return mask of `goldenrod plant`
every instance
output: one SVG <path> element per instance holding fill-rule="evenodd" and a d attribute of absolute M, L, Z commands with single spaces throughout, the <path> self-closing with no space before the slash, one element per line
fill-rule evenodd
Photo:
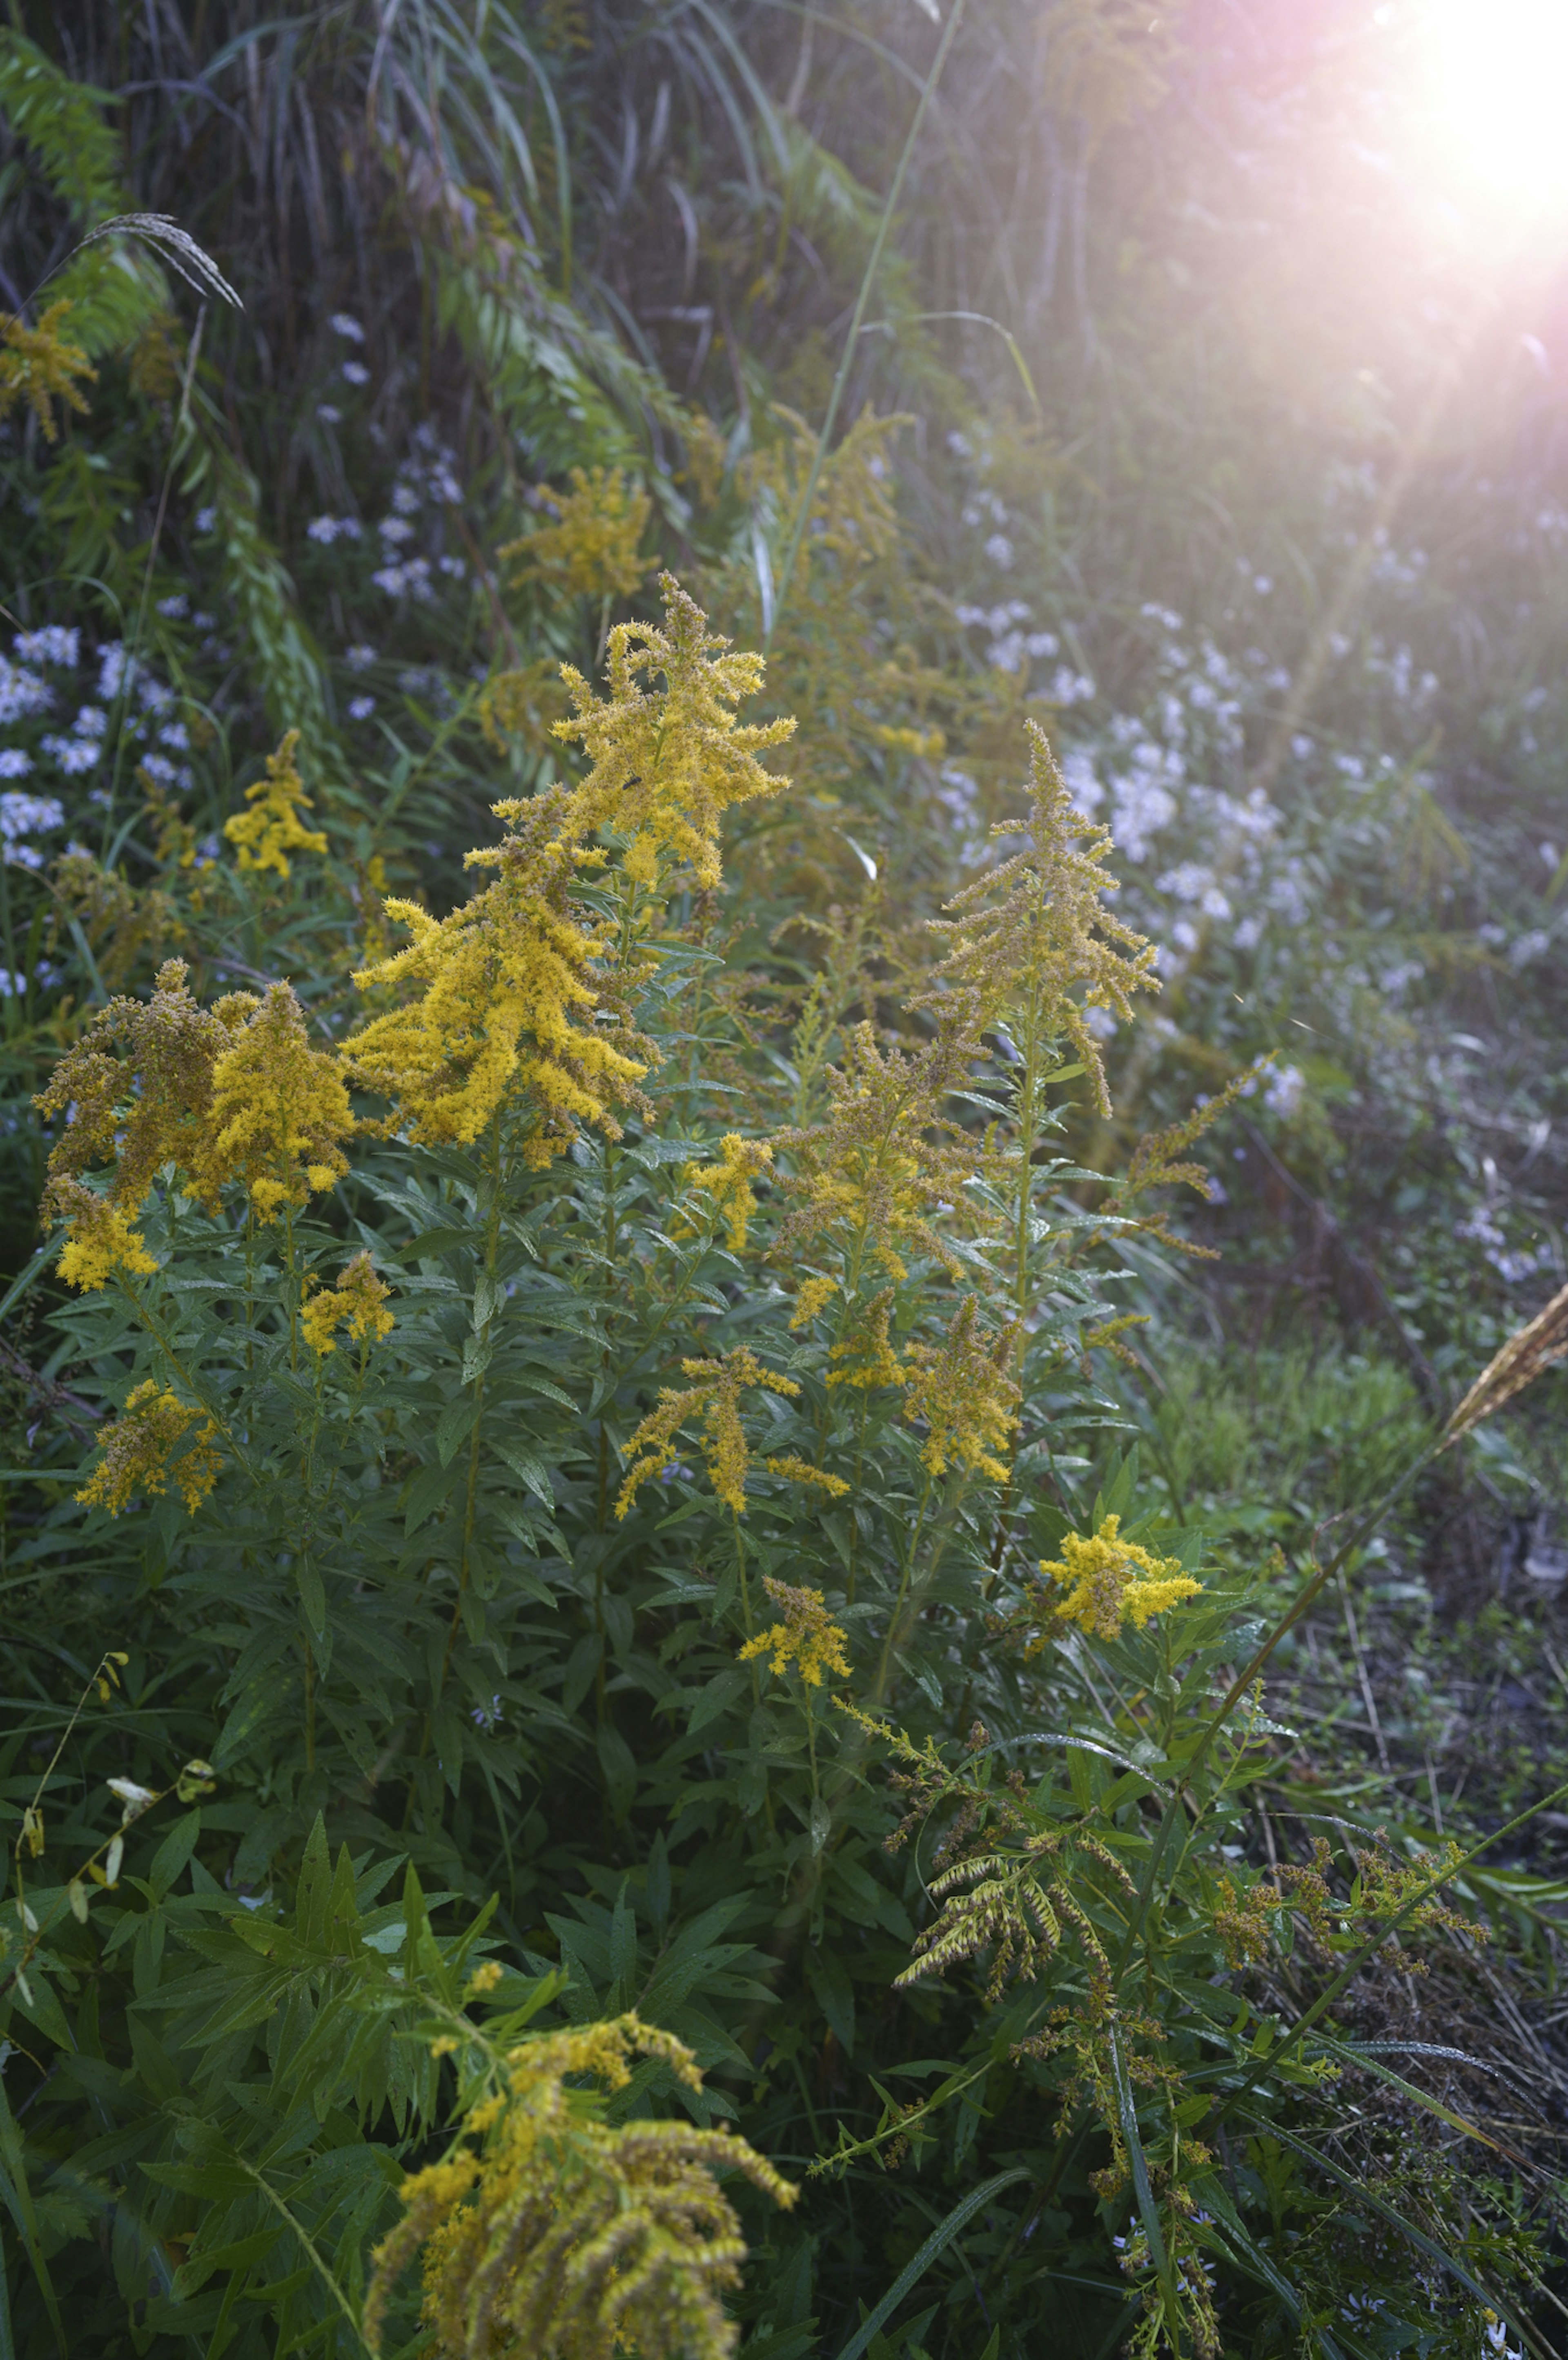
<path fill-rule="evenodd" d="M 1555 1204 L 1562 489 L 1528 340 L 1446 440 L 1399 442 L 1407 382 L 1458 352 L 1465 263 L 1401 270 L 1430 311 L 1340 318 L 1321 367 L 1259 304 L 1246 255 L 1369 245 L 1367 219 L 1319 161 L 1380 152 L 1398 9 L 1345 46 L 1255 10 L 1246 43 L 1208 16 L 1071 0 L 836 16 L 725 0 L 627 14 L 600 0 L 305 13 L 71 5 L 0 27 L 0 1584 L 7 1645 L 0 1948 L 0 2354 L 737 2360 L 1379 2360 L 1548 2355 L 1561 2338 L 1552 2009 L 1561 1973 L 1552 1369 L 1563 1341 Z"/>
<path fill-rule="evenodd" d="M 1122 1322 L 1105 1286 L 1151 1217 L 1058 1149 L 1073 1082 L 1106 1091 L 1086 1013 L 1152 982 L 1148 945 L 1107 912 L 1112 841 L 1072 814 L 1044 733 L 1032 732 L 1033 800 L 996 870 L 962 890 L 899 1022 L 838 1022 L 820 1121 L 767 1127 L 767 1021 L 726 989 L 714 929 L 727 808 L 795 793 L 788 726 L 740 717 L 765 675 L 667 578 L 661 622 L 615 628 L 603 692 L 571 673 L 577 780 L 498 803 L 486 884 L 441 919 L 410 898 L 384 904 L 413 942 L 357 973 L 368 1014 L 322 1024 L 289 982 L 200 1001 L 180 960 L 93 1018 L 42 1093 L 69 1365 L 111 1415 L 38 1540 L 114 1601 L 128 1644 L 74 1726 L 122 1727 L 136 1802 L 102 1890 L 70 1861 L 77 1825 L 29 1816 L 6 1991 L 15 2043 L 46 2077 L 8 2152 L 28 2191 L 22 2254 L 47 2339 L 76 2270 L 73 2221 L 114 2220 L 132 2324 L 219 2351 L 242 2303 L 269 2349 L 327 2347 L 717 2358 L 751 2321 L 751 2348 L 816 2349 L 812 2255 L 852 2175 L 902 2170 L 936 2200 L 925 2261 L 959 2336 L 999 2314 L 1020 2352 L 1039 2331 L 1029 2223 L 1095 2256 L 1073 2333 L 1206 2357 L 1234 2333 L 1309 2335 L 1317 2297 L 1234 2173 L 1312 2129 L 1345 2042 L 1279 2024 L 1266 1975 L 1301 1942 L 1327 1960 L 1481 1939 L 1465 1855 L 1361 1842 L 1269 1878 L 1233 1841 L 1279 1734 L 1258 1688 L 1259 1618 L 1290 1618 L 1278 1574 L 1210 1563 L 1202 1529 L 1139 1497 L 1130 1456 L 1093 1495 L 1074 1472 L 1108 1404 L 1093 1370 Z M 73 2147 L 74 2213 L 49 2212 L 71 2102 L 44 2060 L 107 2038 L 134 2060 L 95 2147 Z M 203 1796 L 159 1835 L 166 1717 L 199 1760 Z M 1187 1177 L 1198 1119 L 1141 1158 L 1144 1183 Z M 252 809 L 296 810 L 297 746 L 286 743 Z M 809 2170 L 808 2239 L 768 2218 Z M 942 2060 L 925 2097 L 898 2080 L 914 2050 Z M 235 875 L 265 839 L 235 828 Z M 1459 2319 L 1475 2274 L 1453 2259 Z"/>

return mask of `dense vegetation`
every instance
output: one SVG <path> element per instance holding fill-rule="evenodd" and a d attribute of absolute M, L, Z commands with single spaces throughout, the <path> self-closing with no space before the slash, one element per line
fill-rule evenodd
<path fill-rule="evenodd" d="M 764 0 L 192 8 L 13 3 L 0 38 L 0 832 L 5 1866 L 0 1917 L 0 2355 L 437 2355 L 758 2360 L 1547 2354 L 1563 2347 L 1564 1573 L 1557 1535 L 1563 1257 L 1561 550 L 1568 529 L 1551 249 L 1437 196 L 1416 165 L 1417 5 L 801 6 Z"/>

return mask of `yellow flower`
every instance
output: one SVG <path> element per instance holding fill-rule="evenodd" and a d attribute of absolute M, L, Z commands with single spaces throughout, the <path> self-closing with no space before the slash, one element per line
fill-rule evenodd
<path fill-rule="evenodd" d="M 887 1286 L 862 1306 L 854 1328 L 830 1349 L 830 1363 L 848 1363 L 829 1368 L 828 1387 L 845 1385 L 863 1392 L 908 1383 L 909 1371 L 898 1358 L 889 1332 L 889 1324 L 895 1291 Z"/>
<path fill-rule="evenodd" d="M 952 945 L 935 974 L 942 982 L 970 996 L 982 1026 L 1023 1011 L 1029 1028 L 1066 1034 L 1086 1071 L 1104 1115 L 1111 1110 L 1099 1041 L 1087 1024 L 1085 1010 L 1109 1008 L 1124 1022 L 1132 1020 L 1131 994 L 1160 989 L 1153 949 L 1143 937 L 1107 912 L 1104 897 L 1116 890 L 1117 880 L 1103 865 L 1114 844 L 1108 830 L 1077 813 L 1042 727 L 1031 719 L 1027 725 L 1031 745 L 1032 799 L 1028 822 L 1003 822 L 991 832 L 1001 838 L 1027 835 L 1025 847 L 966 888 L 946 906 L 956 915 L 934 926 Z M 1084 986 L 1083 1004 L 1071 995 Z"/>
<path fill-rule="evenodd" d="M 136 1386 L 126 1399 L 123 1414 L 101 1436 L 102 1459 L 87 1483 L 74 1495 L 82 1503 L 104 1507 L 112 1516 L 121 1513 L 139 1491 L 160 1496 L 169 1489 L 170 1474 L 191 1513 L 210 1494 L 222 1469 L 222 1456 L 215 1446 L 218 1430 L 212 1419 L 150 1379 Z M 174 1454 L 193 1426 L 198 1428 L 189 1448 L 177 1459 Z"/>
<path fill-rule="evenodd" d="M 795 1454 L 766 1457 L 764 1463 L 769 1472 L 782 1479 L 799 1482 L 826 1492 L 830 1498 L 846 1497 L 852 1487 L 845 1480 L 813 1466 Z"/>
<path fill-rule="evenodd" d="M 956 1281 L 962 1270 L 951 1248 L 931 1225 L 931 1216 L 951 1211 L 983 1158 L 973 1138 L 941 1111 L 947 1093 L 965 1086 L 975 1042 L 964 1028 L 945 1028 L 937 1040 L 916 1053 L 879 1048 L 872 1024 L 864 1022 L 850 1030 L 844 1065 L 826 1072 L 832 1106 L 824 1123 L 778 1132 L 772 1143 L 776 1151 L 789 1151 L 794 1169 L 779 1176 L 778 1186 L 791 1202 L 774 1249 L 781 1260 L 825 1237 L 853 1258 L 864 1243 L 896 1282 L 907 1276 L 905 1251 L 931 1255 Z"/>
<path fill-rule="evenodd" d="M 975 1296 L 966 1295 L 961 1303 L 941 1348 L 917 1344 L 910 1347 L 905 1401 L 905 1416 L 926 1424 L 929 1433 L 920 1456 L 931 1475 L 941 1478 L 953 1459 L 968 1472 L 979 1471 L 997 1482 L 1006 1481 L 1009 1469 L 998 1454 L 1009 1449 L 1020 1390 L 1008 1371 L 1017 1333 L 1011 1326 L 991 1335 L 981 1327 Z"/>
<path fill-rule="evenodd" d="M 674 1439 L 683 1424 L 699 1414 L 702 1422 L 702 1448 L 715 1494 L 738 1515 L 745 1512 L 745 1484 L 750 1458 L 738 1411 L 742 1389 L 760 1388 L 789 1398 L 799 1395 L 799 1385 L 765 1369 L 749 1348 L 738 1347 L 718 1360 L 685 1359 L 681 1371 L 693 1382 L 685 1389 L 661 1388 L 656 1408 L 644 1419 L 626 1445 L 628 1468 L 616 1505 L 617 1519 L 626 1515 L 642 1483 L 675 1462 Z"/>
<path fill-rule="evenodd" d="M 1119 1515 L 1106 1515 L 1091 1538 L 1069 1533 L 1062 1541 L 1063 1560 L 1041 1562 L 1040 1571 L 1048 1582 L 1067 1594 L 1052 1603 L 1052 1620 L 1075 1623 L 1088 1634 L 1113 1640 L 1128 1618 L 1140 1629 L 1155 1615 L 1202 1593 L 1202 1584 L 1185 1573 L 1177 1559 L 1157 1559 L 1139 1546 L 1119 1537 Z"/>
<path fill-rule="evenodd" d="M 506 801 L 495 807 L 509 829 L 500 847 L 469 856 L 470 864 L 497 868 L 496 880 L 441 921 L 405 900 L 387 901 L 386 913 L 409 927 L 414 940 L 405 949 L 355 975 L 365 991 L 412 983 L 420 996 L 371 1018 L 343 1046 L 353 1078 L 392 1101 L 395 1120 L 420 1143 L 474 1142 L 497 1112 L 530 1097 L 538 1114 L 532 1153 L 541 1163 L 571 1141 L 578 1123 L 619 1137 L 614 1107 L 634 1102 L 647 1063 L 627 1052 L 633 1039 L 626 1028 L 593 1021 L 611 995 L 599 964 L 603 945 L 597 922 L 573 908 L 568 888 L 594 856 L 583 851 L 572 798 L 559 788 L 528 802 Z"/>
<path fill-rule="evenodd" d="M 648 493 L 618 468 L 570 469 L 571 492 L 563 494 L 540 493 L 538 497 L 553 514 L 553 522 L 538 525 L 497 552 L 502 560 L 521 559 L 521 571 L 513 579 L 513 586 L 536 578 L 566 596 L 629 596 L 638 588 L 649 567 L 637 554 L 652 507 Z"/>
<path fill-rule="evenodd" d="M 185 963 L 171 959 L 159 969 L 149 1002 L 118 997 L 98 1012 L 33 1101 L 43 1116 L 65 1116 L 64 1127 L 51 1152 L 43 1207 L 47 1218 L 65 1219 L 70 1233 L 61 1269 L 71 1283 L 83 1288 L 101 1286 L 114 1267 L 145 1272 L 155 1267 L 133 1225 L 160 1171 L 171 1162 L 191 1191 L 212 1206 L 222 1183 L 212 1168 L 213 1069 L 257 1002 L 248 994 L 230 995 L 211 1010 L 202 1010 L 189 993 Z M 107 1198 L 84 1186 L 82 1176 L 99 1163 L 114 1167 Z"/>
<path fill-rule="evenodd" d="M 213 1185 L 241 1180 L 256 1218 L 269 1224 L 287 1207 L 304 1207 L 311 1193 L 325 1193 L 349 1170 L 338 1142 L 352 1136 L 355 1124 L 337 1059 L 330 1053 L 310 1048 L 302 1011 L 289 984 L 276 983 L 213 1066 L 212 1079 L 213 1138 L 204 1163 Z"/>
<path fill-rule="evenodd" d="M 341 1271 L 332 1289 L 319 1289 L 303 1304 L 299 1322 L 310 1349 L 320 1358 L 334 1350 L 333 1336 L 338 1326 L 346 1321 L 351 1338 L 364 1346 L 380 1340 L 390 1333 L 396 1322 L 387 1306 L 391 1291 L 376 1275 L 368 1250 L 354 1257 Z"/>
<path fill-rule="evenodd" d="M 590 2074 L 612 2093 L 627 2088 L 633 2052 L 655 2056 L 692 2090 L 702 2079 L 689 2050 L 672 2036 L 626 2017 L 535 2038 L 507 2054 L 504 2081 L 469 2112 L 464 2135 L 485 2139 L 481 2154 L 463 2148 L 403 2181 L 404 2218 L 376 2250 L 365 2312 L 365 2342 L 376 2354 L 390 2288 L 419 2246 L 424 2246 L 422 2322 L 441 2360 L 490 2360 L 504 2353 L 606 2360 L 634 2348 L 643 2360 L 730 2360 L 736 2338 L 718 2295 L 737 2283 L 746 2251 L 737 2218 L 713 2175 L 736 2169 L 780 2206 L 793 2203 L 796 2191 L 739 2137 L 672 2120 L 604 2122 L 602 2094 L 581 2086 Z"/>
<path fill-rule="evenodd" d="M 823 1593 L 813 1589 L 791 1587 L 768 1576 L 762 1584 L 772 1603 L 782 1610 L 783 1619 L 765 1633 L 756 1635 L 739 1650 L 738 1661 L 747 1661 L 765 1655 L 771 1656 L 771 1671 L 781 1676 L 793 1661 L 798 1666 L 802 1682 L 811 1688 L 822 1686 L 825 1671 L 847 1677 L 852 1667 L 844 1653 L 847 1633 L 828 1618 Z"/>
<path fill-rule="evenodd" d="M 79 1182 L 66 1178 L 54 1186 L 54 1210 L 67 1214 L 70 1229 L 58 1266 L 61 1278 L 82 1292 L 101 1289 L 116 1269 L 141 1275 L 152 1275 L 160 1266 L 146 1248 L 145 1235 L 131 1227 L 131 1216 Z"/>
<path fill-rule="evenodd" d="M 275 754 L 267 758 L 267 777 L 245 791 L 248 811 L 232 815 L 224 826 L 224 836 L 238 847 L 238 866 L 241 870 L 275 870 L 285 880 L 291 873 L 287 853 L 293 851 L 326 852 L 328 847 L 325 834 L 306 828 L 297 814 L 313 807 L 293 760 L 300 734 L 297 728 L 287 733 Z"/>
<path fill-rule="evenodd" d="M 798 1290 L 795 1308 L 788 1324 L 792 1331 L 808 1325 L 818 1317 L 837 1291 L 839 1283 L 835 1277 L 819 1273 L 809 1276 L 802 1281 Z"/>
<path fill-rule="evenodd" d="M 711 1194 L 724 1219 L 731 1251 L 737 1255 L 746 1248 L 750 1217 L 757 1209 L 750 1182 L 768 1169 L 772 1160 L 772 1148 L 764 1142 L 744 1140 L 737 1134 L 725 1134 L 721 1143 L 721 1161 L 715 1165 L 687 1164 L 681 1176 L 687 1185 Z"/>
<path fill-rule="evenodd" d="M 58 439 L 51 401 L 58 398 L 67 408 L 84 414 L 89 407 L 75 380 L 97 381 L 84 349 L 65 340 L 62 322 L 73 305 L 69 298 L 49 305 L 32 330 L 19 317 L 0 314 L 0 419 L 4 419 L 17 401 L 26 399 L 38 420 L 49 442 Z"/>
<path fill-rule="evenodd" d="M 605 828 L 631 840 L 624 860 L 627 875 L 651 890 L 657 886 L 661 864 L 670 857 L 691 867 L 702 890 L 717 888 L 721 874 L 719 834 L 724 814 L 732 803 L 779 792 L 788 782 L 762 769 L 757 753 L 789 738 L 795 725 L 786 718 L 761 726 L 738 726 L 734 707 L 762 686 L 765 664 L 757 654 L 731 652 L 729 640 L 708 634 L 707 618 L 668 573 L 660 577 L 665 610 L 664 628 L 643 623 L 619 624 L 610 634 L 606 671 L 612 695 L 602 703 L 573 667 L 561 669 L 576 713 L 554 727 L 558 738 L 580 741 L 593 767 L 572 798 L 583 836 Z M 662 690 L 641 684 L 662 673 Z"/>

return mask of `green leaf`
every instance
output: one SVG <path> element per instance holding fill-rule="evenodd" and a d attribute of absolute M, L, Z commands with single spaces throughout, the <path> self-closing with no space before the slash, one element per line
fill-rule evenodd
<path fill-rule="evenodd" d="M 968 2194 L 929 2236 L 881 2300 L 840 2351 L 836 2360 L 859 2360 L 875 2336 L 951 2242 L 967 2226 L 971 2219 L 1007 2188 L 1034 2176 L 1031 2167 L 1017 2167 L 993 2177 Z"/>

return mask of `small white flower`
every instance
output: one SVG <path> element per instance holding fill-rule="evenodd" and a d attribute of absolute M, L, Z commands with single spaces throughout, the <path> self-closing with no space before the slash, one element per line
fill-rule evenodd
<path fill-rule="evenodd" d="M 444 574 L 454 579 L 462 579 L 466 572 L 465 563 L 462 558 L 452 554 L 441 555 L 438 562 L 440 571 Z"/>
<path fill-rule="evenodd" d="M 406 481 L 400 481 L 395 485 L 390 496 L 390 504 L 394 511 L 400 516 L 408 516 L 417 512 L 420 505 L 420 497 L 417 486 Z"/>
<path fill-rule="evenodd" d="M 157 602 L 157 610 L 159 615 L 170 619 L 180 619 L 186 617 L 189 610 L 189 599 L 184 592 L 176 592 Z"/>
<path fill-rule="evenodd" d="M 336 406 L 324 402 L 317 405 L 316 414 L 319 420 L 329 425 L 334 425 L 341 422 L 343 413 Z"/>
<path fill-rule="evenodd" d="M 337 334 L 356 344 L 362 344 L 365 341 L 365 332 L 358 321 L 348 313 L 340 311 L 332 315 L 329 324 Z"/>
<path fill-rule="evenodd" d="M 1286 1065 L 1269 1073 L 1264 1084 L 1264 1103 L 1271 1112 L 1285 1120 L 1292 1118 L 1300 1108 L 1305 1090 L 1305 1076 L 1293 1065 Z"/>
<path fill-rule="evenodd" d="M 0 967 L 0 997 L 17 998 L 24 994 L 27 987 L 27 979 L 25 973 L 15 972 Z"/>
<path fill-rule="evenodd" d="M 13 640 L 13 650 L 19 662 L 74 668 L 79 661 L 80 631 L 74 627 L 45 626 L 34 630 L 18 633 Z"/>
<path fill-rule="evenodd" d="M 26 777 L 33 769 L 32 758 L 21 748 L 0 748 L 0 779 Z"/>
<path fill-rule="evenodd" d="M 90 738 L 64 738 L 49 733 L 41 741 L 42 749 L 53 759 L 58 766 L 68 777 L 79 775 L 95 767 L 103 752 L 101 743 Z"/>
<path fill-rule="evenodd" d="M 107 716 L 102 708 L 85 705 L 77 714 L 73 727 L 77 737 L 96 738 L 103 737 L 106 727 Z"/>
<path fill-rule="evenodd" d="M 53 694 L 47 683 L 36 673 L 14 667 L 4 658 L 0 656 L 0 725 L 48 710 L 53 700 Z"/>
<path fill-rule="evenodd" d="M 404 517 L 394 516 L 383 519 L 378 528 L 383 541 L 389 546 L 398 546 L 413 538 L 414 527 Z"/>
<path fill-rule="evenodd" d="M 341 375 L 349 384 L 358 387 L 368 383 L 370 373 L 367 367 L 358 361 L 349 360 L 342 365 Z"/>
<path fill-rule="evenodd" d="M 217 520 L 217 511 L 214 506 L 206 506 L 198 511 L 194 519 L 194 529 L 198 535 L 206 536 L 213 530 Z"/>
<path fill-rule="evenodd" d="M 57 799 L 12 790 L 0 793 L 0 839 L 10 845 L 24 836 L 60 827 L 64 824 L 64 810 Z"/>
<path fill-rule="evenodd" d="M 178 721 L 162 725 L 158 733 L 159 743 L 179 751 L 189 751 L 190 740 L 188 729 L 183 723 Z"/>
<path fill-rule="evenodd" d="M 361 721 L 367 719 L 375 713 L 376 700 L 367 694 L 352 699 L 347 709 L 351 720 Z"/>
<path fill-rule="evenodd" d="M 1014 545 L 1007 535 L 998 531 L 988 537 L 984 545 L 984 552 L 987 558 L 1001 570 L 1008 570 L 1014 563 Z"/>

